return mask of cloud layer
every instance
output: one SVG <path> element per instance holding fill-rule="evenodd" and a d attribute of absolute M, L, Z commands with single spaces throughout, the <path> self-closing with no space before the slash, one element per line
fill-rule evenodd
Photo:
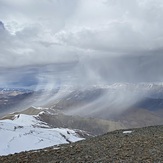
<path fill-rule="evenodd" d="M 162 21 L 163 13 L 163 0 L 108 0 L 73 0 L 69 1 L 65 0 L 15 0 L 0 0 L 0 10 L 1 12 L 0 19 L 3 23 L 0 23 L 0 65 L 1 69 L 6 68 L 16 68 L 15 71 L 20 67 L 29 66 L 38 66 L 42 65 L 67 63 L 72 64 L 76 63 L 73 69 L 71 68 L 70 74 L 75 74 L 75 77 L 80 81 L 84 75 L 91 84 L 94 81 L 114 82 L 123 81 L 162 81 L 161 73 L 163 69 L 161 61 L 163 59 L 162 55 L 163 49 L 163 25 Z M 87 81 L 82 82 L 87 84 Z M 0 77 L 4 79 L 5 77 Z"/>

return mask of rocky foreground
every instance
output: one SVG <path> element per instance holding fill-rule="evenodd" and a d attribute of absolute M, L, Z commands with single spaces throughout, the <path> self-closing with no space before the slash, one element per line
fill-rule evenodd
<path fill-rule="evenodd" d="M 88 162 L 92 163 L 107 162 L 121 162 L 127 163 L 127 162 L 131 163 L 136 162 L 136 163 L 141 162 L 150 163 L 152 162 L 159 163 L 163 162 L 163 126 L 155 126 L 151 127 L 147 127 L 138 129 L 124 130 L 120 130 L 112 132 L 99 136 L 78 142 L 70 144 L 58 146 L 51 147 L 40 150 L 35 151 L 23 152 L 17 154 L 0 157 L 0 162 L 5 163 L 9 163 L 13 162 L 16 163 L 26 162 L 33 163 L 40 162 L 44 163 L 51 162 L 49 163 L 63 162 L 67 163 Z"/>

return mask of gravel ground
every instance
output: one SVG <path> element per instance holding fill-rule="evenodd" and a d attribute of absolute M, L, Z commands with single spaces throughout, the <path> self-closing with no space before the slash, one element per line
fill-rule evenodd
<path fill-rule="evenodd" d="M 74 163 L 105 163 L 111 162 L 112 163 L 153 163 L 163 163 L 163 126 L 154 126 L 152 127 L 148 127 L 137 129 L 132 129 L 127 131 L 133 131 L 130 133 L 123 133 L 124 130 L 120 130 L 112 132 L 99 136 L 82 141 L 66 145 L 62 145 L 57 148 L 56 146 L 47 148 L 40 150 L 35 151 L 23 152 L 17 154 L 5 156 L 0 157 L 0 163 L 26 163 L 24 162 L 33 163 Z"/>

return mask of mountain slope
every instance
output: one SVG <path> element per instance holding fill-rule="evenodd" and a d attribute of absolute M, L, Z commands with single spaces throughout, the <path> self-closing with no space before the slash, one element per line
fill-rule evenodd
<path fill-rule="evenodd" d="M 133 128 L 149 126 L 159 125 L 163 125 L 163 117 L 161 115 L 161 111 L 163 110 L 160 110 L 160 113 L 159 113 L 155 111 L 151 111 L 146 109 L 139 108 L 135 108 L 133 109 L 129 109 L 121 114 L 114 118 L 114 120 L 118 120 L 119 121 L 127 128 Z"/>
<path fill-rule="evenodd" d="M 96 135 L 103 134 L 107 132 L 119 129 L 124 129 L 125 127 L 124 125 L 119 122 L 114 121 L 110 120 L 106 120 L 95 118 L 83 117 L 72 115 L 66 115 L 61 112 L 61 111 L 53 109 L 48 108 L 36 107 L 32 107 L 20 112 L 16 112 L 13 114 L 9 114 L 2 118 L 3 119 L 13 119 L 16 113 L 17 114 L 35 115 L 41 121 L 45 123 L 49 126 L 53 128 L 64 128 L 77 129 L 85 131 L 91 134 L 92 135 Z"/>
<path fill-rule="evenodd" d="M 38 162 L 42 163 L 46 162 L 51 163 L 61 162 L 65 163 L 70 162 L 85 162 L 96 163 L 101 162 L 105 163 L 110 162 L 131 162 L 135 163 L 140 162 L 144 163 L 149 162 L 163 162 L 163 155 L 162 157 L 163 149 L 163 126 L 155 126 L 151 127 L 148 127 L 136 129 L 124 130 L 120 130 L 105 134 L 106 135 L 99 136 L 81 141 L 71 144 L 58 146 L 58 149 L 55 149 L 55 146 L 48 148 L 40 150 L 34 151 L 24 152 L 17 154 L 4 157 L 0 157 L 0 162 L 6 163 L 17 162 L 27 162 L 31 163 Z"/>

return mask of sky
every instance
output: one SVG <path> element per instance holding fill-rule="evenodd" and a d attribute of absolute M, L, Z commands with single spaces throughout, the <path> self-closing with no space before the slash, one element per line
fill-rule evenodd
<path fill-rule="evenodd" d="M 71 0 L 13 0 L 0 0 L 0 87 L 16 87 L 39 88 L 43 85 L 51 87 L 63 84 L 83 85 L 104 83 L 125 82 L 162 82 L 163 78 L 162 74 L 163 70 L 163 66 L 162 62 L 163 58 L 163 4 L 163 0 Z"/>

